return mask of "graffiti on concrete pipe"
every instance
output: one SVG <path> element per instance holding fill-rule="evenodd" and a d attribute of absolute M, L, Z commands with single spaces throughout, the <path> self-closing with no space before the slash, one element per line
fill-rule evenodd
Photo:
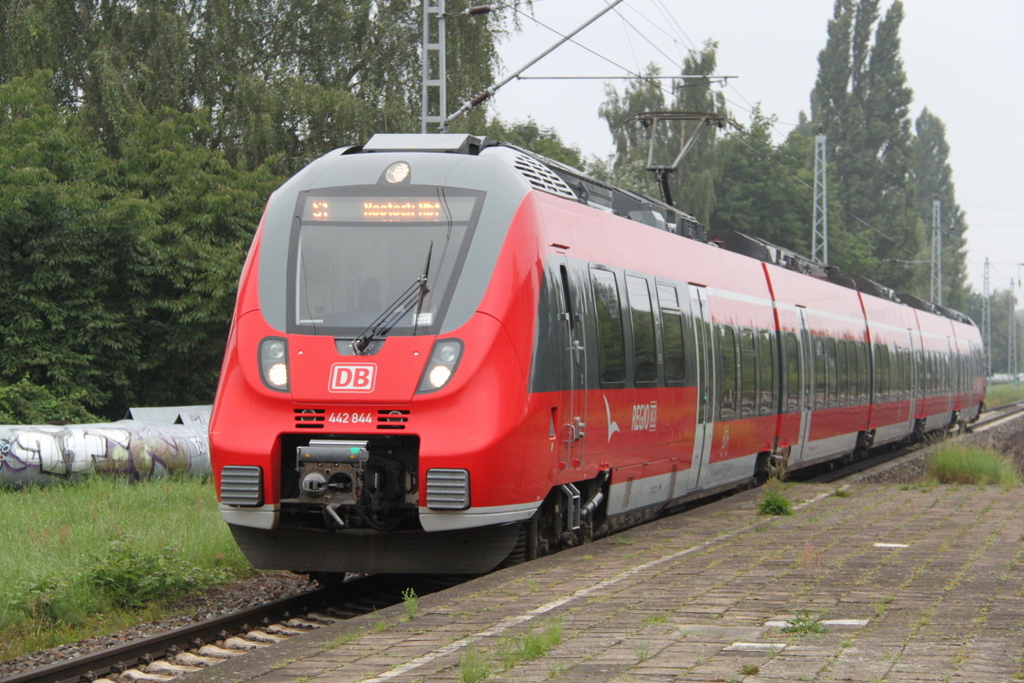
<path fill-rule="evenodd" d="M 136 480 L 180 473 L 203 475 L 211 472 L 208 439 L 209 405 L 179 408 L 131 409 L 132 418 L 110 423 L 72 425 L 0 426 L 0 487 L 73 480 L 91 474 L 121 476 Z"/>

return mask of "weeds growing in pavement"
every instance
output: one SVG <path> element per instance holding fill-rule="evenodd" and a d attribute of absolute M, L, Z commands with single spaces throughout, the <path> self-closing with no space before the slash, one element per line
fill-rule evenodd
<path fill-rule="evenodd" d="M 828 629 L 819 619 L 811 616 L 807 610 L 802 610 L 792 619 L 787 621 L 787 625 L 779 630 L 784 633 L 802 634 L 813 633 L 827 633 Z"/>
<path fill-rule="evenodd" d="M 782 485 L 777 479 L 771 479 L 765 484 L 763 497 L 757 506 L 758 514 L 764 516 L 770 515 L 779 516 L 792 515 L 792 504 L 781 491 Z"/>
<path fill-rule="evenodd" d="M 562 642 L 563 628 L 560 621 L 554 621 L 539 633 L 534 632 L 532 628 L 522 634 L 504 639 L 499 647 L 500 656 L 505 670 L 511 669 L 521 661 L 528 661 L 542 656 Z"/>
<path fill-rule="evenodd" d="M 419 598 L 413 588 L 409 587 L 402 591 L 403 604 L 405 611 L 406 620 L 412 620 L 418 615 L 418 602 Z"/>
<path fill-rule="evenodd" d="M 468 646 L 461 655 L 459 663 L 460 675 L 462 683 L 478 683 L 487 678 L 490 674 L 491 662 L 481 653 L 472 646 Z"/>

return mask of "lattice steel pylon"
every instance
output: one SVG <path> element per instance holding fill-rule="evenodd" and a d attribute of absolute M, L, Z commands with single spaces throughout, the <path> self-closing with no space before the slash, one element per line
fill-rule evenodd
<path fill-rule="evenodd" d="M 827 167 L 826 136 L 818 133 L 815 137 L 814 183 L 814 197 L 812 231 L 812 260 L 825 265 L 828 265 L 828 228 Z"/>
<path fill-rule="evenodd" d="M 1008 326 L 1009 330 L 1008 339 L 1008 372 L 1014 380 L 1018 373 L 1016 332 L 1016 323 L 1015 308 L 1016 300 L 1014 292 L 1014 281 L 1011 277 L 1010 283 L 1009 296 L 1009 313 Z"/>
<path fill-rule="evenodd" d="M 445 21 L 445 0 L 423 0 L 422 66 L 421 133 L 428 133 L 428 124 L 436 124 L 439 132 L 447 132 L 446 96 L 446 44 Z M 436 16 L 436 20 L 432 22 L 431 16 Z M 433 109 L 437 114 L 430 113 Z"/>
<path fill-rule="evenodd" d="M 991 346 L 992 342 L 991 333 L 991 303 L 989 273 L 989 260 L 986 256 L 983 277 L 983 301 L 982 324 L 982 331 L 984 347 L 986 376 L 991 376 L 992 372 L 991 361 Z"/>
<path fill-rule="evenodd" d="M 941 201 L 936 197 L 933 201 L 933 217 L 931 253 L 931 302 L 942 305 L 942 245 L 941 222 Z"/>

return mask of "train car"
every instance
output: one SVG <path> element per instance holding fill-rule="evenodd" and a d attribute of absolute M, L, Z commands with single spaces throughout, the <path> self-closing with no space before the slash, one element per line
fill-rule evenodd
<path fill-rule="evenodd" d="M 211 454 L 221 513 L 242 550 L 256 567 L 316 572 L 329 581 L 348 572 L 481 572 L 634 524 L 697 497 L 866 449 L 884 427 L 886 441 L 976 418 L 985 382 L 979 375 L 977 328 L 967 321 L 883 299 L 862 280 L 844 278 L 783 249 L 732 232 L 707 236 L 695 219 L 661 202 L 619 189 L 524 150 L 467 135 L 376 135 L 364 146 L 336 150 L 311 164 L 272 194 L 244 267 L 210 427 Z M 946 325 L 946 360 L 962 374 L 921 394 L 924 422 L 915 422 L 914 386 L 913 351 L 924 369 Z M 906 374 L 891 378 L 893 363 Z"/>

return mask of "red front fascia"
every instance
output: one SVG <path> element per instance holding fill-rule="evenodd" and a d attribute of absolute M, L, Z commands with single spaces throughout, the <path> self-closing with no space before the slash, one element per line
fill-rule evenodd
<path fill-rule="evenodd" d="M 345 356 L 339 354 L 333 336 L 288 335 L 271 327 L 259 311 L 257 289 L 256 247 L 251 255 L 240 291 L 210 430 L 212 460 L 218 487 L 221 468 L 226 465 L 257 465 L 266 473 L 264 501 L 270 505 L 280 501 L 281 435 L 300 433 L 310 437 L 389 435 L 412 435 L 419 438 L 420 505 L 425 505 L 424 475 L 429 468 L 464 468 L 470 471 L 473 508 L 512 504 L 535 499 L 522 491 L 522 473 L 528 458 L 525 432 L 527 372 L 532 348 L 541 266 L 537 251 L 532 204 L 525 201 L 509 231 L 479 311 L 465 325 L 442 336 L 463 341 L 463 353 L 451 381 L 439 391 L 415 394 L 437 336 L 389 337 L 375 355 Z M 291 393 L 271 390 L 261 381 L 258 354 L 259 342 L 267 336 L 287 338 Z M 339 364 L 374 364 L 376 368 L 374 391 L 331 392 L 332 368 Z M 409 410 L 404 431 L 379 431 L 375 418 L 380 410 Z M 301 431 L 296 428 L 296 410 L 323 409 L 324 429 Z M 360 420 L 331 420 L 333 416 L 360 415 Z"/>

